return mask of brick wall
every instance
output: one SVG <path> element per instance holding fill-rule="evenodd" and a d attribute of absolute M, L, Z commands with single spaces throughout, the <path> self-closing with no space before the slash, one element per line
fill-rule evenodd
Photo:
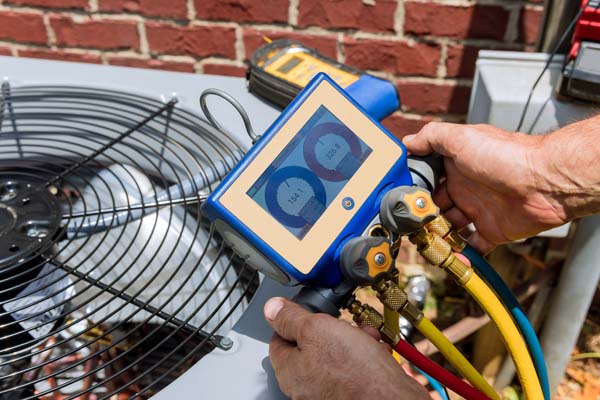
<path fill-rule="evenodd" d="M 396 133 L 414 132 L 429 120 L 463 121 L 467 109 L 476 55 L 479 49 L 528 50 L 535 43 L 543 11 L 540 0 L 219 0 L 0 0 L 0 55 L 9 55 L 160 69 L 188 72 L 244 76 L 244 62 L 263 41 L 263 37 L 297 39 L 329 56 L 394 81 L 402 97 L 403 109 L 385 122 Z"/>

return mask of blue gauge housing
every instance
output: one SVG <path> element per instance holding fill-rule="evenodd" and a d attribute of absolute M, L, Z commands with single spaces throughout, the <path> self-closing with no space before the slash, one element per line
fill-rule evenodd
<path fill-rule="evenodd" d="M 320 73 L 307 85 L 207 199 L 202 208 L 204 215 L 215 224 L 217 230 L 239 255 L 246 259 L 249 264 L 273 278 L 285 284 L 308 284 L 329 287 L 337 285 L 342 279 L 339 262 L 342 247 L 351 238 L 362 235 L 378 214 L 382 197 L 391 188 L 401 185 L 412 185 L 412 180 L 407 164 L 406 151 L 401 142 L 373 118 L 327 75 Z M 285 234 L 301 252 L 305 249 L 308 254 L 317 247 L 303 242 L 308 235 L 319 237 L 319 229 L 324 229 L 325 222 L 319 222 L 332 206 L 338 213 L 348 212 L 348 219 L 327 219 L 327 235 L 323 235 L 325 246 L 308 268 L 304 264 L 301 269 L 286 255 L 287 247 L 273 244 L 266 236 L 267 232 L 261 235 L 244 220 L 244 213 L 265 213 L 261 218 L 271 218 L 286 229 Z M 335 158 L 336 149 L 345 148 L 345 152 L 336 159 L 337 169 L 323 167 L 309 150 L 318 145 L 313 133 L 338 136 L 322 139 L 329 140 L 329 152 L 319 157 L 324 160 Z M 264 149 L 270 145 L 275 146 L 274 138 L 282 142 L 282 132 L 299 125 L 292 120 L 297 113 L 305 113 L 309 107 L 314 110 L 304 126 L 289 139 L 278 155 Z M 260 172 L 253 173 L 252 183 L 235 193 L 235 200 L 223 201 L 249 170 L 259 168 Z M 346 128 L 345 116 L 359 112 L 366 124 Z M 319 88 L 325 84 L 336 91 L 336 96 L 323 96 Z M 367 177 L 362 168 L 379 168 L 376 178 Z M 363 186 L 371 188 L 368 193 L 354 196 L 352 190 Z M 330 110 L 331 97 L 337 97 L 337 117 Z M 298 154 L 304 154 L 304 161 L 298 161 Z M 299 197 L 301 205 L 294 204 Z M 368 129 L 356 128 L 368 125 Z M 390 160 L 390 154 L 398 154 Z"/>

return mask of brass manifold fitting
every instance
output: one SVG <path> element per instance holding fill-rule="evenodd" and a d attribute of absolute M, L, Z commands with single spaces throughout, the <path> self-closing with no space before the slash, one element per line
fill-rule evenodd
<path fill-rule="evenodd" d="M 423 313 L 416 307 L 409 302 L 407 294 L 392 280 L 380 280 L 372 285 L 372 288 L 376 291 L 378 299 L 388 308 L 391 310 L 399 313 L 407 319 L 413 324 L 420 322 L 423 317 Z"/>
<path fill-rule="evenodd" d="M 348 307 L 349 312 L 353 315 L 353 321 L 360 326 L 369 326 L 375 328 L 380 332 L 382 339 L 390 345 L 395 346 L 401 338 L 384 325 L 384 316 L 368 304 L 362 304 L 359 300 L 354 300 Z"/>
<path fill-rule="evenodd" d="M 449 243 L 454 252 L 462 252 L 467 245 L 467 241 L 455 230 L 450 222 L 447 218 L 440 214 L 431 221 L 424 226 L 429 232 L 439 236 Z"/>
<path fill-rule="evenodd" d="M 427 229 L 423 227 L 413 234 L 409 236 L 409 240 L 416 245 L 419 252 L 428 262 L 435 266 L 439 266 L 450 274 L 463 286 L 471 277 L 473 273 L 472 268 L 468 266 L 456 257 L 450 244 L 441 237 L 436 234 L 430 233 Z"/>

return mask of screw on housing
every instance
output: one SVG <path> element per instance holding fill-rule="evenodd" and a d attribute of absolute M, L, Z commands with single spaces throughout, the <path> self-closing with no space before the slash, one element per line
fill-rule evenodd
<path fill-rule="evenodd" d="M 231 338 L 224 336 L 216 335 L 211 338 L 211 343 L 216 347 L 220 349 L 225 351 L 230 350 L 233 346 L 234 342 Z"/>
<path fill-rule="evenodd" d="M 384 265 L 387 260 L 386 256 L 382 253 L 377 253 L 374 258 L 375 263 L 378 265 Z"/>

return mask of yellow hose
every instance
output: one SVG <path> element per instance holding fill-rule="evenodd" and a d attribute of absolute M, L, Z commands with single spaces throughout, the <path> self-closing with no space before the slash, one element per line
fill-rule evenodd
<path fill-rule="evenodd" d="M 398 312 L 394 311 L 387 307 L 384 307 L 384 325 L 395 335 L 400 335 L 399 317 L 400 317 Z"/>
<path fill-rule="evenodd" d="M 521 336 L 510 315 L 496 295 L 478 275 L 472 274 L 470 278 L 465 282 L 463 286 L 488 314 L 498 329 L 508 350 L 512 357 L 516 367 L 518 376 L 527 399 L 530 400 L 543 400 L 544 396 L 537 375 L 536 371 L 527 347 Z"/>
<path fill-rule="evenodd" d="M 439 330 L 429 319 L 422 318 L 415 326 L 435 347 L 439 349 L 442 354 L 462 375 L 467 380 L 492 400 L 501 400 L 501 398 L 493 388 L 462 354 Z"/>
<path fill-rule="evenodd" d="M 384 325 L 395 335 L 400 335 L 399 318 L 399 313 L 392 310 L 387 307 L 384 307 Z M 399 364 L 402 364 L 402 359 L 400 355 L 396 351 L 392 350 L 392 354 L 393 356 Z"/>
<path fill-rule="evenodd" d="M 478 389 L 493 400 L 501 400 L 501 398 L 493 388 L 454 345 L 442 334 L 432 322 L 423 317 L 415 326 L 422 334 L 436 346 L 444 356 L 462 375 L 466 379 Z M 384 306 L 384 320 L 385 326 L 397 335 L 400 333 L 399 320 L 399 314 Z M 398 354 L 394 354 L 395 358 L 399 358 Z"/>

